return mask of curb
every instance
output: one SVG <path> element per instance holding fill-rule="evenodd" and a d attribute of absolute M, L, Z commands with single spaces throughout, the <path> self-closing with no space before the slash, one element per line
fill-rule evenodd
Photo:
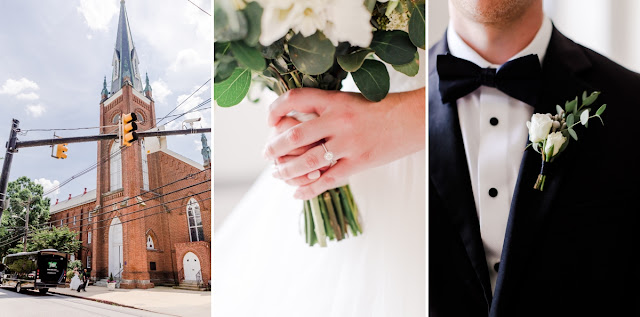
<path fill-rule="evenodd" d="M 138 307 L 122 304 L 115 302 L 104 300 L 85 297 L 73 294 L 69 294 L 49 291 L 49 293 L 55 294 L 58 295 L 71 297 L 88 300 L 100 303 L 116 306 L 122 307 L 139 310 L 153 313 L 166 315 L 169 316 L 174 316 L 179 317 L 181 316 L 163 313 L 140 308 Z"/>

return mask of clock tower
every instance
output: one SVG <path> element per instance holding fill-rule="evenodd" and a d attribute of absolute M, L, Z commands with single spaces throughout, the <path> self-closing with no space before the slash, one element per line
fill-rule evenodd
<path fill-rule="evenodd" d="M 110 140 L 100 141 L 98 145 L 96 206 L 93 227 L 96 241 L 91 245 L 93 277 L 103 277 L 111 275 L 120 280 L 120 288 L 148 288 L 153 287 L 148 269 L 146 237 L 147 219 L 142 216 L 154 210 L 146 211 L 144 205 L 136 202 L 149 197 L 149 169 L 144 141 L 140 139 L 128 147 L 123 147 L 119 140 Z M 124 114 L 135 113 L 137 117 L 138 131 L 144 131 L 155 127 L 156 115 L 150 86 L 147 76 L 144 88 L 138 66 L 139 62 L 128 19 L 124 0 L 121 0 L 116 40 L 112 62 L 112 74 L 104 79 L 99 108 L 100 118 L 101 134 L 118 133 L 118 124 Z M 111 92 L 107 89 L 109 81 Z"/>

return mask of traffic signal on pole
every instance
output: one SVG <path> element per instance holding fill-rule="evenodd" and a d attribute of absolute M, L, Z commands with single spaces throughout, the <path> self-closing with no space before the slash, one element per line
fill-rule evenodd
<path fill-rule="evenodd" d="M 55 157 L 58 159 L 66 159 L 67 157 L 66 153 L 68 149 L 66 146 L 69 145 L 65 143 L 63 144 L 58 144 L 56 148 L 56 153 Z"/>
<path fill-rule="evenodd" d="M 129 113 L 122 116 L 122 126 L 123 132 L 122 130 L 123 145 L 131 146 L 134 141 L 138 140 L 137 132 L 137 125 L 135 122 L 137 121 L 137 117 L 135 113 Z"/>

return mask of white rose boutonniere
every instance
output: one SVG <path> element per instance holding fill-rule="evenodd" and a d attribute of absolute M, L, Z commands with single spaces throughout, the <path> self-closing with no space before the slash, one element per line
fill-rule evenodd
<path fill-rule="evenodd" d="M 566 149 L 569 143 L 570 137 L 577 141 L 578 137 L 574 127 L 580 124 L 587 127 L 589 119 L 597 117 L 605 125 L 601 117 L 606 108 L 606 104 L 601 105 L 593 116 L 589 116 L 591 109 L 590 107 L 597 98 L 600 92 L 596 91 L 589 95 L 585 91 L 582 95 L 582 104 L 578 107 L 578 96 L 573 100 L 566 102 L 564 109 L 558 105 L 556 107 L 557 115 L 535 113 L 532 117 L 526 124 L 529 131 L 529 139 L 532 143 L 527 146 L 532 146 L 535 151 L 541 154 L 542 162 L 542 167 L 533 189 L 543 191 L 548 169 L 549 163 L 553 162 L 556 157 Z"/>

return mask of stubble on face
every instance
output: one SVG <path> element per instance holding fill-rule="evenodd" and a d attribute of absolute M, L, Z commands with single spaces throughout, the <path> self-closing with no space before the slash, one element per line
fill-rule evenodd
<path fill-rule="evenodd" d="M 457 11 L 461 13 L 465 18 L 479 23 L 497 25 L 508 25 L 518 20 L 533 4 L 540 0 L 451 0 Z"/>

